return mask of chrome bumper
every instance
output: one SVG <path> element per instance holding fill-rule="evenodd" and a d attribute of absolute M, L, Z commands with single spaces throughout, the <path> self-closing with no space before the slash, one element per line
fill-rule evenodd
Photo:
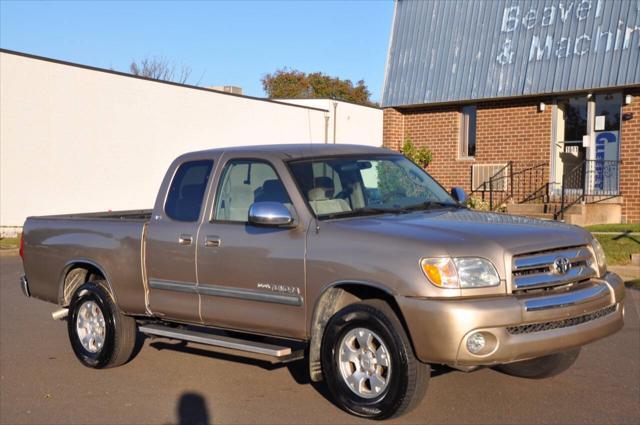
<path fill-rule="evenodd" d="M 25 275 L 22 275 L 20 278 L 20 286 L 23 293 L 26 297 L 30 297 L 31 296 L 30 293 L 27 279 Z"/>
<path fill-rule="evenodd" d="M 593 279 L 574 290 L 550 295 L 508 296 L 460 300 L 443 300 L 397 297 L 398 303 L 404 315 L 417 356 L 421 361 L 459 366 L 474 366 L 500 364 L 533 358 L 578 347 L 607 336 L 622 328 L 624 309 L 622 302 L 625 295 L 623 282 L 615 273 L 608 273 L 601 279 Z M 467 350 L 467 339 L 476 332 L 482 332 L 488 342 L 487 349 L 476 355 Z"/>

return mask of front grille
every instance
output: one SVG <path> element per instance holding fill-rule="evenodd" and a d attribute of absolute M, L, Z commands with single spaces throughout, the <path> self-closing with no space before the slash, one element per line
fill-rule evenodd
<path fill-rule="evenodd" d="M 513 335 L 526 334 L 575 326 L 604 317 L 616 311 L 616 305 L 610 306 L 592 313 L 572 318 L 554 321 L 507 327 L 506 329 L 509 334 Z"/>
<path fill-rule="evenodd" d="M 516 256 L 513 260 L 512 270 L 513 292 L 517 294 L 522 293 L 537 292 L 575 284 L 595 276 L 594 261 L 591 251 L 585 246 L 580 246 Z M 562 260 L 567 262 L 567 269 L 563 271 L 557 270 L 554 264 L 555 260 Z"/>

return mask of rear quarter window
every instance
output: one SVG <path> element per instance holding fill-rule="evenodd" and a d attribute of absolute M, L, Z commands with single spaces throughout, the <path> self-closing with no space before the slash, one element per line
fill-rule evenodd
<path fill-rule="evenodd" d="M 165 212 L 168 217 L 174 220 L 186 222 L 193 222 L 198 220 L 202 206 L 205 192 L 213 165 L 213 160 L 198 160 L 186 162 L 180 165 L 175 174 L 171 183 L 165 204 Z"/>

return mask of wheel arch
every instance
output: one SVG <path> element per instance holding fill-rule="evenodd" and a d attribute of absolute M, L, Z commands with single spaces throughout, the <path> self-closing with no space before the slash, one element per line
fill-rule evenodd
<path fill-rule="evenodd" d="M 110 277 L 103 267 L 93 260 L 82 258 L 72 260 L 66 263 L 61 273 L 58 284 L 59 288 L 58 299 L 58 304 L 65 307 L 69 305 L 72 296 L 76 289 L 81 285 L 97 278 L 104 280 L 106 282 L 108 291 L 114 302 L 117 306 L 116 296 L 112 286 Z"/>
<path fill-rule="evenodd" d="M 395 298 L 395 293 L 389 288 L 379 283 L 366 281 L 346 280 L 331 283 L 324 288 L 315 303 L 309 330 L 310 339 L 309 346 L 309 363 L 310 379 L 314 382 L 323 381 L 321 358 L 321 345 L 326 325 L 331 317 L 340 310 L 350 304 L 368 299 L 381 299 L 387 303 L 398 317 L 411 341 L 409 331 L 399 306 Z"/>

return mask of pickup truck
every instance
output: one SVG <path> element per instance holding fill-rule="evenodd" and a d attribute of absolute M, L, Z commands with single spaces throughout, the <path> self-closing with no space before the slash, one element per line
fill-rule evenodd
<path fill-rule="evenodd" d="M 211 349 L 282 363 L 306 358 L 311 380 L 325 382 L 337 405 L 356 416 L 378 419 L 399 415 L 419 403 L 426 391 L 432 364 L 468 371 L 487 366 L 521 378 L 542 378 L 561 373 L 574 363 L 583 345 L 615 333 L 623 326 L 624 282 L 606 269 L 604 251 L 591 234 L 575 226 L 498 213 L 473 211 L 464 206 L 465 192 L 458 187 L 446 192 L 427 172 L 397 152 L 364 146 L 299 144 L 216 149 L 184 154 L 171 164 L 162 183 L 153 210 L 28 217 L 24 226 L 21 250 L 25 273 L 20 282 L 25 295 L 59 304 L 53 318 L 66 319 L 71 348 L 81 363 L 94 369 L 120 366 L 131 359 L 137 335 L 207 344 Z"/>

